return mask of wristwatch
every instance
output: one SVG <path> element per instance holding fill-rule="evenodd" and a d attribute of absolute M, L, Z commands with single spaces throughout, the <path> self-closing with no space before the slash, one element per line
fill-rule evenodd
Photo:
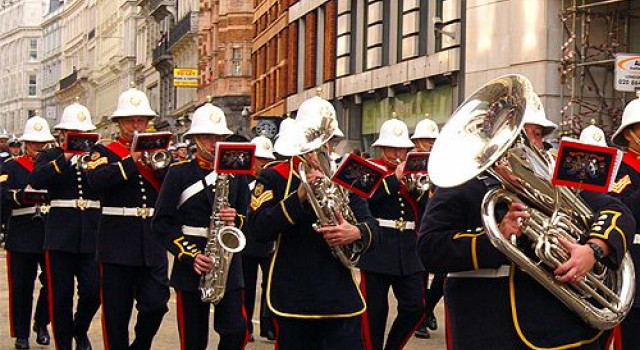
<path fill-rule="evenodd" d="M 594 256 L 597 261 L 603 260 L 601 259 L 604 258 L 604 250 L 597 244 L 593 242 L 587 242 L 587 244 L 594 252 Z"/>

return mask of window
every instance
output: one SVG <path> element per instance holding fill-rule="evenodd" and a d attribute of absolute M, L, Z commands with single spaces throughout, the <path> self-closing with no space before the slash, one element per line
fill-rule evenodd
<path fill-rule="evenodd" d="M 34 110 L 28 110 L 27 118 L 32 118 L 30 117 L 36 116 L 36 111 Z"/>
<path fill-rule="evenodd" d="M 38 44 L 37 39 L 29 39 L 29 59 L 33 61 L 38 59 Z"/>
<path fill-rule="evenodd" d="M 37 80 L 36 75 L 29 75 L 28 86 L 28 95 L 31 96 L 36 96 L 37 94 Z"/>
<path fill-rule="evenodd" d="M 242 53 L 241 48 L 233 48 L 232 53 L 232 75 L 235 76 L 241 76 L 242 74 Z"/>

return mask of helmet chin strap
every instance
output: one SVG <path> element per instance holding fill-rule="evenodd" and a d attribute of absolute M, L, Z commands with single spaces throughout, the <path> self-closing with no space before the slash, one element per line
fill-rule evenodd
<path fill-rule="evenodd" d="M 635 134 L 634 130 L 629 130 L 629 133 L 630 137 L 639 148 L 640 146 L 640 138 Z M 639 153 L 640 153 L 640 149 L 633 149 L 630 147 L 628 148 L 632 149 L 634 152 Z"/>
<path fill-rule="evenodd" d="M 197 137 L 194 137 L 194 140 L 198 149 L 198 153 L 199 152 L 203 155 L 206 160 L 213 161 L 214 159 L 214 153 L 207 150 Z"/>

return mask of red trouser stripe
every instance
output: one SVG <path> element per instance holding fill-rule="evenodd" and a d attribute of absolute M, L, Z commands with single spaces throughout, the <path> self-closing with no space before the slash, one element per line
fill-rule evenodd
<path fill-rule="evenodd" d="M 106 326 L 105 305 L 104 301 L 103 292 L 103 266 L 100 262 L 99 268 L 100 278 L 100 297 L 102 310 L 101 315 L 101 320 L 103 339 L 104 349 L 106 350 L 110 350 Z"/>
<path fill-rule="evenodd" d="M 184 315 L 183 302 L 182 297 L 182 293 L 178 290 L 176 290 L 176 297 L 177 317 L 180 343 L 181 350 L 186 350 L 185 341 L 185 334 Z"/>
<path fill-rule="evenodd" d="M 373 349 L 371 341 L 371 335 L 368 315 L 368 311 L 365 311 L 361 317 L 362 328 L 361 332 L 364 344 L 364 350 L 371 350 Z M 362 269 L 360 272 L 361 280 L 360 286 L 361 292 L 365 300 L 367 300 L 366 281 L 365 273 Z"/>
<path fill-rule="evenodd" d="M 13 293 L 12 289 L 13 283 L 12 279 L 11 260 L 11 255 L 10 251 L 6 251 L 7 272 L 8 280 L 9 302 L 9 312 L 10 334 L 11 337 L 15 337 L 15 328 L 13 316 Z"/>
<path fill-rule="evenodd" d="M 241 310 L 243 318 L 244 318 L 246 327 L 245 332 L 245 337 L 242 348 L 244 350 L 249 341 L 250 334 L 249 333 L 248 326 L 248 322 L 251 322 L 251 320 L 248 320 L 247 309 L 246 311 L 245 302 L 245 291 L 246 290 L 242 289 L 242 299 L 241 297 L 242 305 Z"/>
<path fill-rule="evenodd" d="M 278 321 L 276 317 L 272 317 L 272 321 L 275 331 L 275 339 L 274 350 L 279 350 L 279 325 Z"/>
<path fill-rule="evenodd" d="M 45 251 L 45 264 L 47 280 L 48 291 L 49 309 L 50 319 L 53 332 L 55 349 L 59 349 L 59 346 L 57 340 L 54 316 L 54 300 L 52 284 L 52 280 L 50 260 L 50 256 L 49 251 Z"/>

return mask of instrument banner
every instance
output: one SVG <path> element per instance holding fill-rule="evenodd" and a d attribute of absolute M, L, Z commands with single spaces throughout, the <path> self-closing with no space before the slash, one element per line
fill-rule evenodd
<path fill-rule="evenodd" d="M 623 153 L 619 150 L 614 148 L 594 145 L 572 140 L 563 139 L 560 144 L 558 155 L 552 180 L 553 184 L 605 193 L 611 192 L 621 161 Z"/>
<path fill-rule="evenodd" d="M 332 177 L 331 180 L 336 183 L 364 198 L 369 199 L 373 194 L 381 183 L 387 172 L 384 168 L 352 153 L 345 157 Z"/>
<path fill-rule="evenodd" d="M 428 165 L 430 154 L 430 152 L 409 152 L 407 156 L 404 170 L 404 174 L 424 174 L 428 173 Z"/>
<path fill-rule="evenodd" d="M 137 152 L 151 152 L 166 151 L 168 148 L 172 138 L 172 134 L 169 132 L 155 132 L 151 133 L 135 133 L 132 142 L 131 147 L 132 151 Z"/>
<path fill-rule="evenodd" d="M 67 132 L 65 136 L 65 141 L 63 147 L 65 153 L 80 154 L 84 154 L 89 153 L 91 149 L 98 141 L 100 137 L 100 134 L 96 133 Z"/>
<path fill-rule="evenodd" d="M 218 142 L 216 145 L 216 152 L 215 169 L 216 173 L 221 174 L 252 175 L 255 156 L 256 145 L 251 143 Z"/>

